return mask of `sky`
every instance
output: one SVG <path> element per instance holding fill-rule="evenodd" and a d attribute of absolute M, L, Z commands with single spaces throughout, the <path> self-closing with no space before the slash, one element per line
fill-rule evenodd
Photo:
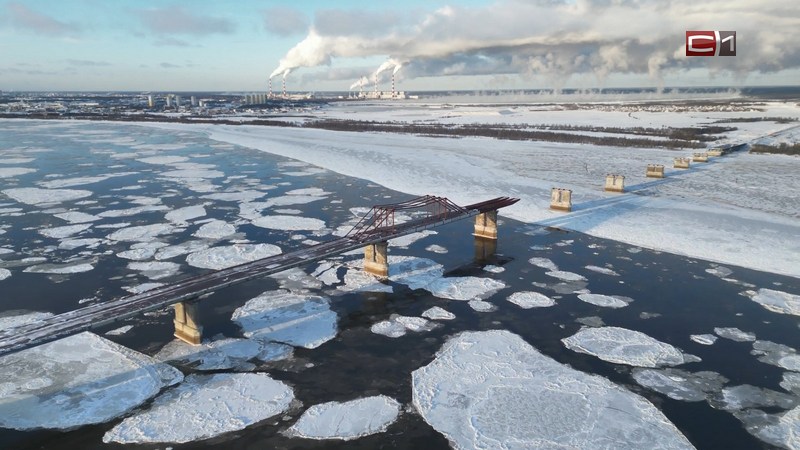
<path fill-rule="evenodd" d="M 388 90 L 393 73 L 398 89 L 407 91 L 446 90 L 544 89 L 623 87 L 800 85 L 800 8 L 794 0 L 406 0 L 399 2 L 353 0 L 260 0 L 0 0 L 0 90 L 11 91 L 207 91 L 266 92 L 270 78 L 276 92 L 284 80 L 289 91 L 342 91 L 372 88 L 376 76 L 381 89 Z M 736 30 L 737 55 L 728 57 L 685 57 L 685 30 Z"/>

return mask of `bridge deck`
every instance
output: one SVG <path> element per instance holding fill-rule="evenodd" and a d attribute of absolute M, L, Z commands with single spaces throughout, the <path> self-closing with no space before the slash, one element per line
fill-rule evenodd
<path fill-rule="evenodd" d="M 0 330 L 0 356 L 32 347 L 128 318 L 146 312 L 160 309 L 179 302 L 198 298 L 217 290 L 253 279 L 266 276 L 379 242 L 471 217 L 515 203 L 517 199 L 502 197 L 455 209 L 449 209 L 417 220 L 359 230 L 344 237 L 321 243 L 307 248 L 269 257 L 213 272 L 185 278 L 174 283 L 136 294 L 70 311 L 47 319 L 8 330 Z M 404 209 L 402 205 L 412 205 L 416 200 L 394 205 L 383 205 L 381 208 Z"/>

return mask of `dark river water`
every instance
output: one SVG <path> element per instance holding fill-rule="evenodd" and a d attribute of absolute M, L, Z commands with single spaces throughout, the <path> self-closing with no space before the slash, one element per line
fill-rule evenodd
<path fill-rule="evenodd" d="M 447 339 L 460 331 L 503 329 L 516 333 L 539 351 L 578 370 L 598 374 L 647 398 L 699 449 L 773 448 L 749 434 L 737 417 L 706 402 L 677 401 L 635 383 L 630 366 L 611 363 L 567 349 L 561 342 L 587 324 L 615 326 L 639 331 L 703 359 L 677 367 L 691 372 L 712 371 L 729 379 L 727 386 L 750 385 L 786 393 L 779 384 L 785 370 L 759 361 L 751 352 L 753 343 L 720 338 L 712 345 L 702 345 L 690 339 L 691 335 L 714 334 L 714 327 L 736 327 L 765 340 L 800 349 L 798 317 L 770 312 L 741 293 L 764 288 L 800 295 L 800 280 L 731 266 L 721 269 L 707 261 L 648 250 L 580 234 L 502 219 L 496 252 L 487 258 L 477 258 L 470 221 L 449 224 L 403 248 L 390 247 L 390 254 L 430 258 L 445 267 L 445 276 L 470 276 L 500 279 L 507 287 L 484 299 L 497 308 L 492 312 L 477 312 L 466 301 L 439 299 L 426 291 L 391 282 L 393 293 L 357 292 L 331 295 L 337 286 L 315 287 L 315 294 L 329 297 L 339 322 L 336 337 L 314 349 L 296 348 L 291 360 L 260 364 L 254 369 L 289 384 L 304 407 L 330 401 L 341 401 L 381 394 L 397 399 L 406 409 L 387 431 L 352 441 L 317 441 L 286 437 L 281 433 L 302 413 L 302 409 L 211 440 L 179 445 L 126 445 L 130 448 L 355 448 L 448 448 L 447 440 L 412 410 L 411 372 L 429 363 Z M 232 240 L 277 244 L 285 252 L 305 247 L 304 239 L 331 240 L 331 234 L 259 228 L 241 218 L 238 202 L 202 198 L 209 193 L 250 190 L 267 192 L 263 200 L 281 197 L 296 189 L 318 188 L 327 192 L 321 200 L 271 207 L 295 215 L 323 220 L 331 231 L 354 219 L 352 208 L 405 200 L 411 196 L 366 182 L 249 149 L 212 142 L 201 135 L 118 124 L 0 121 L 0 159 L 2 168 L 27 168 L 36 170 L 0 178 L 0 190 L 30 187 L 58 187 L 58 180 L 100 176 L 61 189 L 92 191 L 90 196 L 51 204 L 27 204 L 0 193 L 0 265 L 12 274 L 0 283 L 0 314 L 20 310 L 60 313 L 129 294 L 123 288 L 153 281 L 116 254 L 130 249 L 130 243 L 107 239 L 119 224 L 142 225 L 165 222 L 165 213 L 181 207 L 204 204 L 206 213 L 157 238 L 168 245 L 190 241 L 203 220 L 218 219 L 237 225 L 236 233 L 216 245 Z M 280 288 L 276 278 L 264 278 L 219 291 L 199 303 L 205 336 L 242 336 L 231 316 L 234 310 L 262 292 Z M 109 423 L 82 427 L 71 431 L 20 431 L 0 429 L 0 448 L 95 448 L 122 447 L 102 444 L 102 436 L 121 419 Z M 172 340 L 172 315 L 168 312 L 139 317 L 95 331 L 99 335 L 122 325 L 134 325 L 126 334 L 106 338 L 151 356 Z M 433 306 L 443 307 L 457 317 L 432 330 L 391 339 L 371 332 L 369 327 L 396 314 L 416 316 Z M 69 224 L 55 215 L 70 209 L 93 215 L 144 206 L 149 202 L 168 207 L 119 217 L 105 215 L 71 238 L 99 240 L 77 249 L 39 231 Z M 556 299 L 555 307 L 524 309 L 506 300 L 512 292 L 534 290 Z M 624 296 L 635 300 L 622 309 L 605 308 L 581 301 L 574 291 L 583 289 L 593 293 Z M 561 270 L 581 274 L 588 281 L 563 283 L 528 261 L 534 257 L 550 259 Z M 24 272 L 24 268 L 42 264 L 71 265 L 89 263 L 94 269 L 79 273 L 53 274 Z M 180 265 L 178 271 L 158 282 L 166 282 L 207 271 L 187 265 L 184 254 L 168 260 Z M 166 164 L 140 161 L 163 156 L 182 157 Z M 586 265 L 612 269 L 618 276 L 587 270 Z M 501 273 L 484 270 L 486 265 L 503 267 Z M 447 253 L 431 252 L 432 244 L 446 249 Z M 340 256 L 333 261 L 355 259 L 359 256 Z M 313 264 L 303 269 L 310 274 L 318 265 Z M 176 170 L 195 171 L 169 175 Z M 180 367 L 186 375 L 194 370 Z"/>

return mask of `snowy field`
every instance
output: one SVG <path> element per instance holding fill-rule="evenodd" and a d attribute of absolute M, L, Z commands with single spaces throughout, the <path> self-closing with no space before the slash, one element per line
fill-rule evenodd
<path fill-rule="evenodd" d="M 202 132 L 214 139 L 296 159 L 354 177 L 363 178 L 388 188 L 416 195 L 431 194 L 445 196 L 462 205 L 505 194 L 521 198 L 519 203 L 502 211 L 503 215 L 526 222 L 550 225 L 657 250 L 798 277 L 800 273 L 800 206 L 795 194 L 800 191 L 800 159 L 789 156 L 736 154 L 693 165 L 689 170 L 672 169 L 673 157 L 691 157 L 693 150 L 679 151 L 495 140 L 487 138 L 444 139 L 406 135 L 338 132 L 321 130 L 244 126 L 205 126 L 151 124 L 158 128 Z M 366 104 L 363 110 L 349 102 L 326 109 L 326 116 L 365 120 L 426 121 L 449 123 L 507 123 L 661 127 L 666 126 L 698 126 L 725 118 L 777 116 L 800 118 L 800 108 L 793 104 L 767 103 L 761 111 L 679 112 L 626 112 L 599 110 L 557 111 L 518 106 L 452 106 L 411 104 L 401 108 L 378 104 Z M 732 124 L 740 128 L 718 143 L 747 142 L 797 126 L 765 121 Z M 566 214 L 549 211 L 549 196 L 552 186 L 573 190 L 573 213 Z M 628 193 L 621 195 L 602 192 L 605 174 L 624 174 Z M 644 177 L 647 163 L 667 166 L 665 179 L 655 180 Z"/>

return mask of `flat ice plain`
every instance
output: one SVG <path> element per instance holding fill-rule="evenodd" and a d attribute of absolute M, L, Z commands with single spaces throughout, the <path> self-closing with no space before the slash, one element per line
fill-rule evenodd
<path fill-rule="evenodd" d="M 704 164 L 696 163 L 688 170 L 671 169 L 674 157 L 690 157 L 694 150 L 662 150 L 472 138 L 444 139 L 402 134 L 380 133 L 378 146 L 375 133 L 341 132 L 313 129 L 218 125 L 213 127 L 178 124 L 153 123 L 146 126 L 206 133 L 211 139 L 236 144 L 307 162 L 349 176 L 366 179 L 391 189 L 416 195 L 442 195 L 461 205 L 505 195 L 520 197 L 521 201 L 500 213 L 521 221 L 565 228 L 638 246 L 785 275 L 800 277 L 800 205 L 792 193 L 800 192 L 800 181 L 793 174 L 800 172 L 800 159 L 778 155 L 732 154 Z M 778 116 L 800 118 L 800 108 L 786 103 L 766 103 L 764 112 L 691 112 L 679 113 L 642 111 L 634 113 L 598 110 L 556 110 L 513 105 L 459 105 L 451 108 L 419 103 L 407 103 L 389 107 L 378 104 L 353 106 L 345 103 L 327 108 L 326 117 L 333 118 L 411 122 L 418 120 L 460 125 L 473 123 L 552 124 L 659 127 L 664 126 L 698 126 L 725 117 Z M 736 123 L 738 130 L 727 134 L 726 142 L 749 142 L 796 125 L 768 122 Z M 561 187 L 573 190 L 573 213 L 566 214 L 548 210 L 551 187 Z M 626 175 L 627 194 L 604 193 L 602 187 L 607 173 Z M 665 164 L 666 178 L 656 181 L 645 177 L 646 164 Z"/>

